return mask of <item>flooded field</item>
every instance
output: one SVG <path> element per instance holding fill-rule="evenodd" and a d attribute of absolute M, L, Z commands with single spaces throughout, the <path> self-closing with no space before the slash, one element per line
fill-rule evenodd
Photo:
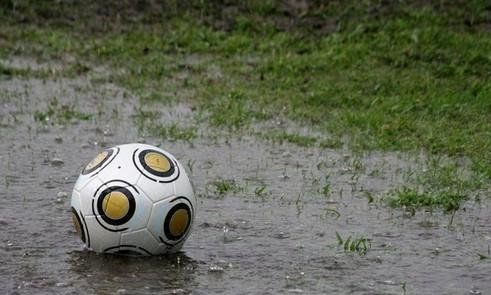
<path fill-rule="evenodd" d="M 343 149 L 302 148 L 292 145 L 263 141 L 248 135 L 221 137 L 204 127 L 198 127 L 198 138 L 189 142 L 164 140 L 150 136 L 136 125 L 134 117 L 139 107 L 138 99 L 126 91 L 110 83 L 95 83 L 88 77 L 77 79 L 0 79 L 0 284 L 3 294 L 404 294 L 488 294 L 491 290 L 489 248 L 491 241 L 491 209 L 488 201 L 466 203 L 455 215 L 421 210 L 411 214 L 385 207 L 377 197 L 403 183 L 409 172 L 425 168 L 424 156 L 374 152 L 359 154 Z M 70 193 L 81 169 L 100 149 L 130 142 L 143 142 L 160 146 L 174 154 L 186 168 L 195 186 L 198 199 L 197 218 L 191 235 L 180 253 L 171 256 L 138 258 L 95 254 L 84 249 L 71 223 Z M 179 122 L 188 120 L 194 113 L 188 105 L 159 106 L 160 120 Z M 366 253 L 346 250 L 338 244 L 338 235 L 343 239 L 366 239 Z M 17 61 L 13 64 L 22 67 L 33 63 Z"/>

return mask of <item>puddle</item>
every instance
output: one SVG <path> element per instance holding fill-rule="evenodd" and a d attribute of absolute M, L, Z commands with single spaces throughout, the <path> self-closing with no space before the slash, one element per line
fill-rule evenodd
<path fill-rule="evenodd" d="M 191 143 L 166 141 L 139 133 L 132 117 L 138 108 L 138 100 L 113 84 L 92 84 L 90 77 L 80 79 L 30 80 L 0 80 L 0 186 L 0 257 L 0 284 L 8 294 L 34 294 L 45 293 L 68 294 L 83 292 L 102 294 L 212 294 L 216 293 L 237 294 L 403 294 L 405 288 L 409 294 L 484 294 L 491 289 L 489 278 L 491 271 L 490 259 L 480 259 L 479 254 L 488 255 L 491 238 L 491 209 L 487 203 L 468 203 L 454 217 L 452 227 L 448 227 L 450 215 L 420 211 L 410 218 L 401 211 L 384 208 L 379 202 L 368 202 L 367 194 L 378 195 L 404 183 L 404 172 L 422 167 L 422 160 L 404 154 L 371 152 L 363 155 L 355 155 L 346 150 L 325 150 L 270 143 L 246 136 L 234 139 L 208 139 L 205 133 Z M 83 249 L 71 224 L 69 196 L 81 167 L 103 148 L 129 142 L 145 142 L 161 146 L 173 153 L 189 171 L 199 198 L 197 219 L 192 234 L 179 254 L 167 257 L 133 258 L 93 254 Z M 63 124 L 35 121 L 34 112 L 46 110 L 54 96 L 59 104 L 73 106 L 75 110 L 92 115 L 89 119 Z M 337 246 L 336 231 L 343 236 L 370 238 L 371 247 L 365 256 L 345 252 Z M 179 105 L 174 109 L 166 105 L 160 110 L 162 120 L 181 120 L 193 112 L 185 106 Z M 213 181 L 230 181 L 238 188 L 231 193 L 219 194 L 213 186 Z"/>

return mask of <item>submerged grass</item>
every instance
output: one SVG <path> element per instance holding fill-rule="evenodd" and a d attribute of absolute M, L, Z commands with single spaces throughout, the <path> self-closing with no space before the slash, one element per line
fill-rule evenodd
<path fill-rule="evenodd" d="M 14 76 L 19 76 L 26 75 L 28 72 L 28 70 L 22 70 L 15 68 L 7 66 L 0 62 L 0 80 L 3 79 L 7 79 Z"/>
<path fill-rule="evenodd" d="M 302 135 L 293 133 L 289 133 L 284 131 L 276 132 L 272 132 L 264 133 L 264 132 L 257 134 L 260 136 L 267 139 L 280 143 L 286 142 L 295 144 L 302 147 L 306 147 L 313 146 L 318 143 L 319 139 L 315 137 L 311 136 Z"/>
<path fill-rule="evenodd" d="M 225 195 L 229 193 L 236 193 L 240 192 L 244 190 L 244 188 L 239 185 L 235 180 L 231 179 L 217 179 L 207 184 L 207 187 L 209 187 L 214 195 L 217 195 L 222 197 Z"/>
<path fill-rule="evenodd" d="M 72 105 L 60 104 L 56 98 L 50 99 L 50 102 L 45 110 L 38 110 L 33 113 L 34 120 L 46 124 L 55 124 L 53 123 L 62 124 L 73 123 L 82 120 L 88 120 L 92 118 L 93 114 L 84 113 L 79 111 Z"/>
<path fill-rule="evenodd" d="M 48 4 L 28 1 L 2 3 L 5 25 L 0 28 L 1 43 L 0 57 L 5 58 L 13 54 L 30 54 L 49 60 L 71 55 L 97 64 L 102 63 L 115 69 L 109 78 L 142 95 L 142 104 L 181 101 L 192 104 L 198 115 L 210 126 L 235 131 L 248 129 L 256 122 L 293 120 L 325 134 L 327 139 L 283 131 L 259 130 L 259 136 L 276 141 L 293 143 L 302 146 L 339 147 L 346 143 L 353 149 L 366 150 L 378 149 L 408 151 L 423 150 L 430 154 L 470 158 L 474 175 L 483 179 L 491 178 L 491 58 L 490 11 L 484 0 L 453 3 L 438 1 L 332 1 L 324 3 L 309 0 L 306 7 L 293 7 L 278 1 L 247 1 L 224 12 L 222 3 L 189 0 L 179 4 L 173 1 L 137 7 L 126 1 L 113 3 L 119 14 L 101 16 L 96 2 L 90 2 L 85 9 L 74 9 L 77 3 L 59 5 L 47 10 Z M 429 177 L 423 173 L 422 177 L 434 183 L 418 182 L 418 187 L 407 186 L 394 192 L 392 205 L 418 207 L 424 204 L 454 209 L 476 186 L 467 182 L 458 182 L 461 188 L 441 177 Z M 191 141 L 196 135 L 196 129 L 177 124 L 161 126 L 142 120 L 155 136 Z M 90 72 L 91 68 L 74 62 L 70 74 Z M 65 17 L 67 10 L 79 14 L 78 21 Z M 0 72 L 9 76 L 18 74 L 4 67 Z M 92 19 L 90 12 L 101 19 Z"/>
<path fill-rule="evenodd" d="M 175 121 L 169 122 L 163 122 L 159 120 L 160 112 L 156 111 L 148 110 L 138 109 L 135 115 L 134 114 L 134 119 L 139 129 L 142 134 L 151 134 L 160 138 L 163 140 L 175 141 L 180 140 L 190 142 L 197 137 L 197 133 L 198 129 L 196 126 L 185 126 Z"/>
<path fill-rule="evenodd" d="M 370 239 L 364 237 L 360 237 L 354 238 L 351 236 L 346 237 L 348 238 L 343 238 L 337 231 L 336 234 L 336 238 L 339 246 L 343 248 L 345 252 L 350 252 L 357 253 L 361 256 L 366 255 L 366 254 L 371 247 L 371 243 Z"/>
<path fill-rule="evenodd" d="M 181 140 L 189 142 L 196 138 L 197 134 L 197 127 L 183 127 L 175 123 L 171 124 L 166 126 L 161 125 L 155 126 L 151 126 L 148 131 L 153 134 L 158 136 L 164 140 L 168 140 L 172 141 Z"/>

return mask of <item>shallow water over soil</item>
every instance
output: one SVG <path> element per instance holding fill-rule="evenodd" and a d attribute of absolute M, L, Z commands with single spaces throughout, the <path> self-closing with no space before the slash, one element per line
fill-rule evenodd
<path fill-rule="evenodd" d="M 438 212 L 418 211 L 414 217 L 397 210 L 389 210 L 376 201 L 370 203 L 367 196 L 380 194 L 403 183 L 404 173 L 422 167 L 418 159 L 395 153 L 372 153 L 356 155 L 344 150 L 323 150 L 270 143 L 248 137 L 213 140 L 204 135 L 190 143 L 164 141 L 139 134 L 132 117 L 138 106 L 138 100 L 112 84 L 93 84 L 88 80 L 0 80 L 0 188 L 0 285 L 6 294 L 250 294 L 405 294 L 456 294 L 487 294 L 491 289 L 491 259 L 480 259 L 479 254 L 487 255 L 491 239 L 491 209 L 487 202 L 467 204 L 455 214 L 452 225 L 448 226 L 451 216 Z M 165 257 L 125 257 L 95 254 L 84 250 L 71 224 L 70 194 L 81 167 L 103 148 L 129 142 L 145 142 L 158 145 L 174 154 L 188 170 L 199 198 L 197 218 L 192 234 L 179 254 Z M 35 111 L 45 110 L 54 96 L 62 104 L 74 106 L 78 111 L 92 114 L 91 119 L 61 124 L 34 120 Z M 349 236 L 370 238 L 371 247 L 365 256 L 347 252 L 337 245 L 336 232 L 345 238 Z M 162 117 L 178 121 L 192 114 L 187 106 L 161 108 Z M 217 180 L 231 181 L 239 189 L 221 195 L 212 185 Z"/>

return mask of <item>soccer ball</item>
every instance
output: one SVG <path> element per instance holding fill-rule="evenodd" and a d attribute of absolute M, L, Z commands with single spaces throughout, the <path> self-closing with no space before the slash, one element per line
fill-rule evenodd
<path fill-rule="evenodd" d="M 126 144 L 103 150 L 84 168 L 75 184 L 71 200 L 72 218 L 75 229 L 88 248 L 101 253 L 113 253 L 131 255 L 155 255 L 175 252 L 179 250 L 188 236 L 195 216 L 196 201 L 191 183 L 182 166 L 170 153 L 154 146 L 143 144 Z"/>

